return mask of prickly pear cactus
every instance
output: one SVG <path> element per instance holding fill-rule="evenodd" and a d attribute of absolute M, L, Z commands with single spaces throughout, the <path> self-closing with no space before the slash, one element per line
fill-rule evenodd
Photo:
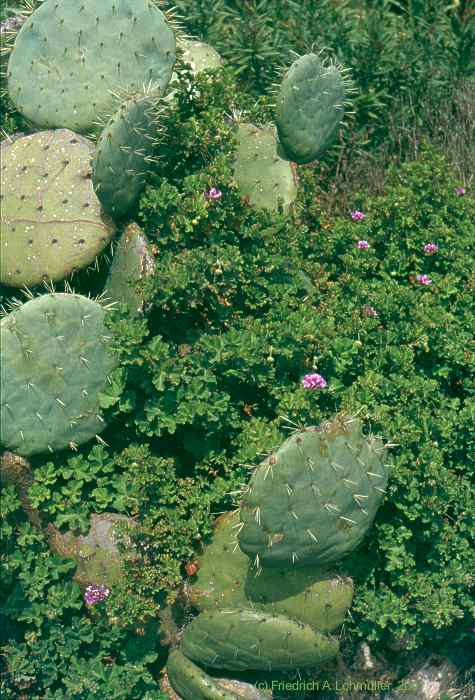
<path fill-rule="evenodd" d="M 124 100 L 118 110 L 112 117 L 98 139 L 96 152 L 92 164 L 92 178 L 94 189 L 106 212 L 116 219 L 124 217 L 134 204 L 144 186 L 146 175 L 149 169 L 148 163 L 153 162 L 153 133 L 156 128 L 158 113 L 156 107 L 156 96 L 142 92 Z"/>
<path fill-rule="evenodd" d="M 343 622 L 352 600 L 353 586 L 351 579 L 337 574 L 328 567 L 358 545 L 367 530 L 382 499 L 387 478 L 387 466 L 383 462 L 385 449 L 380 439 L 363 437 L 361 422 L 340 414 L 331 422 L 298 431 L 256 469 L 239 512 L 225 514 L 216 521 L 212 541 L 197 560 L 193 580 L 184 587 L 185 600 L 199 613 L 183 631 L 180 649 L 172 651 L 168 673 L 171 685 L 184 700 L 228 699 L 215 679 L 199 667 L 238 673 L 248 672 L 271 673 L 310 669 L 336 657 L 339 650 L 338 641 L 332 634 Z M 254 544 L 261 546 L 261 530 L 266 534 L 257 577 L 249 555 L 255 557 Z M 267 556 L 268 535 L 277 546 L 277 558 Z M 342 514 L 342 522 L 356 525 L 351 535 L 334 517 Z M 302 541 L 300 521 L 312 544 L 311 552 L 307 551 L 307 538 Z M 297 550 L 300 556 L 298 562 L 306 566 L 295 566 Z"/>
<path fill-rule="evenodd" d="M 90 159 L 94 148 L 90 142 L 66 129 L 37 133 L 12 140 L 6 139 L 1 144 L 1 168 L 0 283 L 15 287 L 39 285 L 43 280 L 61 280 L 91 263 L 107 244 L 115 231 L 115 225 L 109 217 L 104 215 L 90 178 Z"/>
<path fill-rule="evenodd" d="M 238 511 L 220 516 L 215 523 L 212 541 L 198 560 L 198 569 L 193 582 L 186 585 L 185 591 L 188 602 L 200 612 L 247 607 L 264 612 L 282 615 L 298 620 L 323 632 L 331 632 L 341 625 L 351 604 L 353 593 L 353 586 L 351 578 L 338 576 L 322 567 L 263 569 L 257 577 L 248 557 L 235 545 L 236 531 L 240 525 L 240 517 Z M 276 579 L 280 585 L 275 586 Z"/>
<path fill-rule="evenodd" d="M 358 546 L 371 526 L 384 494 L 388 476 L 388 469 L 385 463 L 385 449 L 380 438 L 364 436 L 361 423 L 358 419 L 341 416 L 318 427 L 309 427 L 295 433 L 275 453 L 270 455 L 254 472 L 241 505 L 241 525 L 238 538 L 240 548 L 255 560 L 257 566 L 293 566 L 325 565 L 339 560 Z"/>
<path fill-rule="evenodd" d="M 234 167 L 234 178 L 237 182 L 240 194 L 248 198 L 251 205 L 260 208 L 266 208 L 270 210 L 277 210 L 281 198 L 284 211 L 288 211 L 297 194 L 296 176 L 291 164 L 280 156 L 278 152 L 278 143 L 273 128 L 259 128 L 251 124 L 241 123 L 238 127 L 237 135 L 238 145 Z"/>
<path fill-rule="evenodd" d="M 10 97 L 19 111 L 39 127 L 66 127 L 79 132 L 86 132 L 92 129 L 98 116 L 111 113 L 117 103 L 114 93 L 122 89 L 129 91 L 141 89 L 142 85 L 152 83 L 163 91 L 170 80 L 175 60 L 175 36 L 164 15 L 153 2 L 145 0 L 46 0 L 32 14 L 19 31 L 8 65 L 8 85 Z"/>
<path fill-rule="evenodd" d="M 343 118 L 346 98 L 351 89 L 348 81 L 344 76 L 344 69 L 335 63 L 325 63 L 318 54 L 310 53 L 299 58 L 293 63 L 283 79 L 277 97 L 276 122 L 280 141 L 289 158 L 298 163 L 311 162 L 329 146 L 335 138 L 340 123 Z"/>
<path fill-rule="evenodd" d="M 104 291 L 105 296 L 115 302 L 126 303 L 132 316 L 143 314 L 147 311 L 143 296 L 136 288 L 136 283 L 145 277 L 153 275 L 155 268 L 155 260 L 148 240 L 141 228 L 135 223 L 131 223 L 125 229 L 115 249 L 109 274 Z"/>
<path fill-rule="evenodd" d="M 221 57 L 213 47 L 206 43 L 190 39 L 181 38 L 177 40 L 177 47 L 181 48 L 183 52 L 183 60 L 191 66 L 191 69 L 195 75 L 206 69 L 212 69 L 220 67 L 223 62 Z"/>
<path fill-rule="evenodd" d="M 251 684 L 231 679 L 212 677 L 187 658 L 179 649 L 174 649 L 168 658 L 167 671 L 167 677 L 162 687 L 164 691 L 171 700 L 187 700 L 191 698 L 195 700 L 268 700 L 271 696 L 270 691 L 261 691 Z M 179 696 L 172 690 L 178 691 Z"/>
<path fill-rule="evenodd" d="M 110 337 L 104 323 L 107 310 L 99 303 L 79 295 L 51 293 L 32 299 L 14 310 L 0 321 L 0 332 L 2 352 L 1 375 L 2 384 L 0 441 L 6 448 L 25 456 L 72 447 L 85 443 L 103 430 L 105 425 L 100 409 L 99 395 L 106 387 L 110 373 L 116 366 L 116 360 L 108 348 Z"/>

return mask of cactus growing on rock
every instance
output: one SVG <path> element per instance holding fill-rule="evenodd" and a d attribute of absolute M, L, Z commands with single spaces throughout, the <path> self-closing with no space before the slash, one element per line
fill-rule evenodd
<path fill-rule="evenodd" d="M 100 411 L 99 395 L 106 387 L 110 373 L 116 366 L 116 360 L 108 348 L 110 338 L 104 323 L 107 309 L 97 302 L 79 295 L 50 293 L 30 300 L 4 317 L 0 323 L 2 354 L 2 391 L 0 441 L 9 449 L 25 456 L 77 446 L 98 435 L 106 425 Z"/>
<path fill-rule="evenodd" d="M 175 35 L 164 14 L 150 0 L 61 0 L 45 0 L 30 16 L 18 32 L 8 65 L 8 80 L 9 94 L 17 109 L 39 127 L 66 127 L 79 132 L 87 132 L 92 129 L 98 117 L 112 111 L 117 102 L 114 93 L 118 90 L 139 90 L 143 84 L 153 83 L 162 91 L 166 88 L 171 76 L 175 59 Z"/>
<path fill-rule="evenodd" d="M 338 641 L 332 634 L 343 621 L 352 601 L 353 587 L 351 579 L 336 574 L 328 568 L 358 546 L 370 526 L 383 497 L 389 467 L 384 462 L 385 448 L 380 439 L 364 437 L 360 420 L 339 415 L 332 421 L 297 431 L 273 454 L 257 467 L 245 492 L 240 511 L 223 515 L 216 522 L 213 540 L 198 560 L 195 580 L 185 586 L 185 599 L 201 613 L 185 628 L 178 653 L 173 652 L 168 674 L 171 685 L 185 700 L 225 698 L 216 679 L 200 670 L 199 666 L 233 672 L 256 671 L 264 672 L 309 669 L 338 655 Z M 241 551 L 234 547 L 232 530 L 236 530 Z M 258 576 L 254 576 L 252 561 L 256 557 L 259 562 Z"/>
<path fill-rule="evenodd" d="M 34 133 L 15 139 L 7 139 L 2 142 L 1 187 L 2 195 L 0 239 L 1 250 L 0 263 L 0 282 L 15 287 L 38 285 L 45 280 L 61 280 L 91 263 L 107 244 L 115 231 L 115 225 L 109 217 L 104 215 L 90 179 L 90 159 L 93 147 L 89 141 L 66 129 Z"/>

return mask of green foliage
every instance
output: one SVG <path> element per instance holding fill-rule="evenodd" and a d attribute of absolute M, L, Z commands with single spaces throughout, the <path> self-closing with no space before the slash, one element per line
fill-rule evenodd
<path fill-rule="evenodd" d="M 398 152 L 397 128 L 408 121 L 429 132 L 430 126 L 424 106 L 429 102 L 435 112 L 438 106 L 452 103 L 455 91 L 463 80 L 473 79 L 474 68 L 475 22 L 468 2 L 446 3 L 423 0 L 403 4 L 388 0 L 365 1 L 355 0 L 320 0 L 287 0 L 277 3 L 272 0 L 216 0 L 211 14 L 207 3 L 202 0 L 171 0 L 165 4 L 177 8 L 187 29 L 215 47 L 236 72 L 244 89 L 260 94 L 270 91 L 283 67 L 288 68 L 292 61 L 291 51 L 303 54 L 315 48 L 325 48 L 344 65 L 350 68 L 358 93 L 355 103 L 355 123 L 357 134 L 350 136 L 353 147 L 375 150 L 379 144 L 385 144 L 394 152 Z"/>
<path fill-rule="evenodd" d="M 2 596 L 4 600 L 0 621 L 2 653 L 1 696 L 13 700 L 22 696 L 34 700 L 101 700 L 112 695 L 123 700 L 160 700 L 159 687 L 147 667 L 157 659 L 156 640 L 147 638 L 144 642 L 132 631 L 110 624 L 103 603 L 87 615 L 79 587 L 71 581 L 74 563 L 51 555 L 44 537 L 26 523 L 14 490 L 10 487 L 1 492 L 2 519 L 1 536 Z"/>

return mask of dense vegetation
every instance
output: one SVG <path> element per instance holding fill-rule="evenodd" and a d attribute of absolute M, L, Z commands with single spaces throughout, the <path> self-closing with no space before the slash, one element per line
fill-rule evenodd
<path fill-rule="evenodd" d="M 35 482 L 29 492 L 32 505 L 58 527 L 86 530 L 89 513 L 114 511 L 135 517 L 138 524 L 131 535 L 141 559 L 127 562 L 127 575 L 102 604 L 86 608 L 70 561 L 51 555 L 44 537 L 31 527 L 11 486 L 2 490 L 2 694 L 3 698 L 161 700 L 159 673 L 166 660 L 165 632 L 150 622 L 174 600 L 188 561 L 210 532 L 214 516 L 233 507 L 233 493 L 248 477 L 248 465 L 284 439 L 289 425 L 316 424 L 342 410 L 359 413 L 371 430 L 395 443 L 388 496 L 364 545 L 343 564 L 356 583 L 356 598 L 343 636 L 347 651 L 364 637 L 384 656 L 399 651 L 402 667 L 418 649 L 443 651 L 466 669 L 473 649 L 475 406 L 474 242 L 475 200 L 472 193 L 474 86 L 474 15 L 467 1 L 448 6 L 435 0 L 354 2 L 216 1 L 212 14 L 201 0 L 177 1 L 186 29 L 218 48 L 229 66 L 194 78 L 188 71 L 181 74 L 176 103 L 163 117 L 164 134 L 157 154 L 161 157 L 133 215 L 152 241 L 159 263 L 157 273 L 143 285 L 151 310 L 148 320 L 128 318 L 125 307 L 114 313 L 111 328 L 121 363 L 102 402 L 111 423 L 102 436 L 106 444 L 81 447 L 77 453 L 34 458 Z M 265 123 L 273 116 L 271 86 L 277 66 L 289 63 L 290 50 L 305 51 L 314 41 L 350 67 L 358 90 L 353 117 L 323 161 L 298 168 L 299 198 L 295 209 L 287 215 L 254 210 L 240 197 L 231 175 L 236 142 L 230 114 L 242 110 L 248 122 Z M 99 260 L 98 271 L 79 273 L 73 282 L 77 291 L 101 290 L 107 263 Z M 6 104 L 1 125 L 9 133 L 29 126 Z M 300 380 L 309 372 L 319 372 L 329 384 L 323 391 L 305 389 Z M 218 200 L 203 197 L 212 186 L 222 193 Z"/>

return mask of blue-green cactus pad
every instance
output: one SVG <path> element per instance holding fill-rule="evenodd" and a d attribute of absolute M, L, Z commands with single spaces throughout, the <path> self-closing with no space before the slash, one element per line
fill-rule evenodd
<path fill-rule="evenodd" d="M 284 616 L 246 609 L 231 609 L 229 610 L 203 612 L 190 623 L 185 630 L 182 640 L 183 654 L 197 663 L 213 668 L 231 671 L 245 671 L 249 670 L 268 671 L 275 669 L 281 671 L 314 667 L 336 656 L 339 646 L 336 639 L 313 630 L 310 626 L 291 620 Z"/>
<path fill-rule="evenodd" d="M 104 323 L 107 312 L 100 304 L 80 295 L 51 293 L 30 300 L 2 319 L 0 323 L 0 333 L 2 353 L 1 374 L 2 393 L 1 406 L 0 441 L 7 448 L 23 456 L 58 450 L 85 443 L 104 429 L 105 423 L 100 411 L 99 394 L 106 389 L 109 373 L 116 367 L 117 361 L 109 350 L 110 335 Z"/>
<path fill-rule="evenodd" d="M 358 546 L 371 526 L 377 510 L 383 500 L 388 476 L 384 444 L 379 437 L 363 435 L 361 422 L 354 418 L 340 416 L 317 427 L 308 427 L 296 432 L 283 443 L 276 453 L 272 454 L 259 465 L 253 475 L 241 506 L 241 520 L 243 525 L 238 537 L 240 548 L 260 566 L 323 566 L 338 561 Z"/>
<path fill-rule="evenodd" d="M 175 37 L 162 12 L 149 0 L 45 0 L 30 16 L 19 32 L 8 65 L 8 86 L 10 96 L 17 109 L 39 127 L 66 127 L 79 132 L 88 132 L 99 118 L 114 111 L 117 100 L 113 93 L 122 90 L 140 90 L 144 84 L 152 83 L 163 91 L 170 80 L 175 60 Z"/>
<path fill-rule="evenodd" d="M 277 99 L 276 122 L 280 141 L 288 157 L 298 163 L 306 163 L 315 160 L 334 140 L 340 123 L 344 115 L 344 104 L 346 92 L 345 80 L 338 65 L 325 65 L 317 55 L 310 53 L 301 57 L 294 62 L 283 79 Z"/>

